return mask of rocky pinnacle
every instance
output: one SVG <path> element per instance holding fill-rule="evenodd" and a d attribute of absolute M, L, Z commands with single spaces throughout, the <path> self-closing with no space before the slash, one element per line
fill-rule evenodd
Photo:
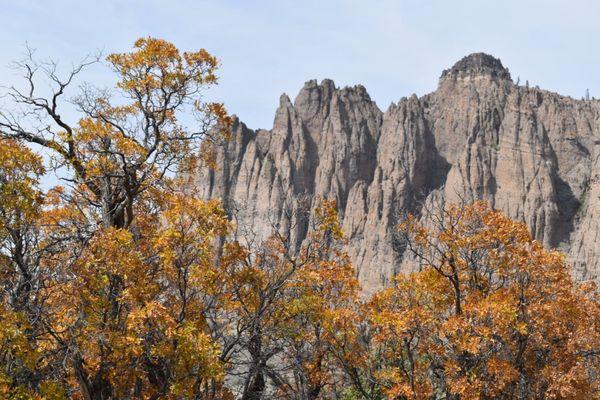
<path fill-rule="evenodd" d="M 195 178 L 202 195 L 207 198 L 219 197 L 235 220 L 239 233 L 259 244 L 275 229 L 287 232 L 293 245 L 298 249 L 311 229 L 314 208 L 320 198 L 336 198 L 348 242 L 348 250 L 365 291 L 371 291 L 388 283 L 393 275 L 416 268 L 398 239 L 397 224 L 404 214 L 413 213 L 424 219 L 433 204 L 483 199 L 512 217 L 526 222 L 536 239 L 548 246 L 566 251 L 576 279 L 600 279 L 600 102 L 579 100 L 535 88 L 517 86 L 499 59 L 477 52 L 464 58 L 442 73 L 437 90 L 420 98 L 415 95 L 403 98 L 382 113 L 362 86 L 338 88 L 329 80 L 307 82 L 293 101 L 283 94 L 271 130 L 252 130 L 235 118 L 232 139 L 220 151 L 217 170 L 200 169 Z"/>

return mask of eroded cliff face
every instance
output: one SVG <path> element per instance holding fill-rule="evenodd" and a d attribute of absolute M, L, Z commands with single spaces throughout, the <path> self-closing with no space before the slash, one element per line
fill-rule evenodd
<path fill-rule="evenodd" d="M 276 228 L 288 232 L 294 246 L 300 246 L 310 228 L 312 212 L 319 198 L 336 198 L 349 241 L 349 251 L 364 289 L 371 291 L 386 284 L 393 275 L 412 268 L 396 239 L 396 229 L 400 216 L 408 212 L 426 215 L 427 203 L 483 199 L 510 216 L 527 222 L 536 238 L 545 244 L 567 251 L 576 279 L 600 279 L 600 102 L 576 100 L 543 90 L 515 85 L 500 61 L 479 52 L 466 57 L 443 73 L 436 91 L 422 97 L 403 98 L 382 113 L 362 86 L 339 89 L 330 80 L 307 82 L 293 102 L 283 94 L 271 130 L 251 130 L 235 118 L 232 140 L 219 153 L 217 170 L 200 169 L 196 181 L 203 197 L 220 197 L 245 235 L 259 243 Z"/>

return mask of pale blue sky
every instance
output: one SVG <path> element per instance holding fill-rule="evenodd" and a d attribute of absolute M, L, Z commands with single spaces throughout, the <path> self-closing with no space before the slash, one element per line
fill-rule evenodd
<path fill-rule="evenodd" d="M 103 48 L 106 53 L 127 50 L 136 38 L 148 35 L 167 39 L 183 49 L 206 48 L 222 61 L 220 86 L 208 95 L 225 103 L 231 112 L 236 114 L 252 128 L 270 128 L 280 94 L 286 92 L 293 98 L 306 80 L 332 78 L 338 86 L 363 84 L 382 109 L 402 97 L 415 93 L 422 95 L 435 89 L 440 72 L 468 53 L 484 51 L 499 57 L 515 78 L 564 94 L 581 97 L 589 87 L 591 95 L 600 96 L 600 2 L 589 0 L 558 1 L 554 0 L 489 1 L 407 0 L 335 1 L 331 0 L 211 1 L 106 0 L 102 1 L 38 0 L 0 0 L 0 84 L 11 84 L 16 77 L 6 66 L 12 60 L 21 58 L 26 41 L 42 56 L 51 56 L 66 64 L 77 61 L 87 53 Z M 88 77 L 92 80 L 109 83 L 110 76 L 106 70 L 94 69 Z"/>

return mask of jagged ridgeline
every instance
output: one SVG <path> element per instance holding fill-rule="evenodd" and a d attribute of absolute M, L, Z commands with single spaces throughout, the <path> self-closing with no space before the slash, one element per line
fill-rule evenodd
<path fill-rule="evenodd" d="M 306 238 L 313 210 L 319 198 L 333 198 L 337 200 L 352 259 L 364 288 L 369 292 L 385 283 L 395 274 L 414 267 L 405 257 L 403 246 L 395 240 L 398 219 L 406 213 L 426 214 L 430 204 L 482 199 L 511 217 L 525 221 L 537 239 L 545 244 L 566 251 L 576 279 L 599 279 L 600 269 L 600 102 L 574 99 L 536 88 L 515 84 L 501 61 L 487 54 L 479 53 L 467 56 L 442 73 L 437 90 L 422 97 L 403 98 L 382 113 L 362 86 L 338 88 L 329 80 L 307 82 L 293 102 L 283 94 L 271 130 L 251 130 L 236 118 L 233 127 L 233 138 L 220 152 L 216 170 L 201 169 L 195 180 L 205 198 L 220 197 L 231 214 L 236 216 L 239 228 L 254 232 L 257 240 L 263 239 L 276 228 L 288 231 L 296 247 Z"/>

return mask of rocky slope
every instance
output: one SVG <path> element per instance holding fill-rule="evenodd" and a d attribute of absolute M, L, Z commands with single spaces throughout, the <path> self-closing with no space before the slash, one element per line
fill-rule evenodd
<path fill-rule="evenodd" d="M 233 137 L 218 156 L 218 168 L 214 171 L 203 169 L 198 172 L 197 184 L 205 198 L 220 197 L 238 222 L 238 226 L 259 241 L 275 229 L 289 231 L 292 242 L 299 247 L 309 230 L 311 212 L 319 198 L 337 198 L 352 258 L 363 286 L 369 291 L 386 283 L 391 276 L 407 268 L 402 249 L 394 239 L 399 216 L 406 212 L 425 212 L 423 207 L 434 199 L 445 201 L 485 199 L 493 206 L 527 223 L 538 240 L 567 251 L 576 279 L 599 279 L 600 270 L 600 102 L 574 99 L 539 89 L 516 85 L 500 61 L 480 52 L 467 56 L 442 73 L 437 90 L 422 97 L 403 98 L 382 113 L 362 86 L 338 88 L 329 80 L 307 82 L 293 102 L 282 94 L 272 130 L 252 130 L 236 119 L 233 128 Z"/>

